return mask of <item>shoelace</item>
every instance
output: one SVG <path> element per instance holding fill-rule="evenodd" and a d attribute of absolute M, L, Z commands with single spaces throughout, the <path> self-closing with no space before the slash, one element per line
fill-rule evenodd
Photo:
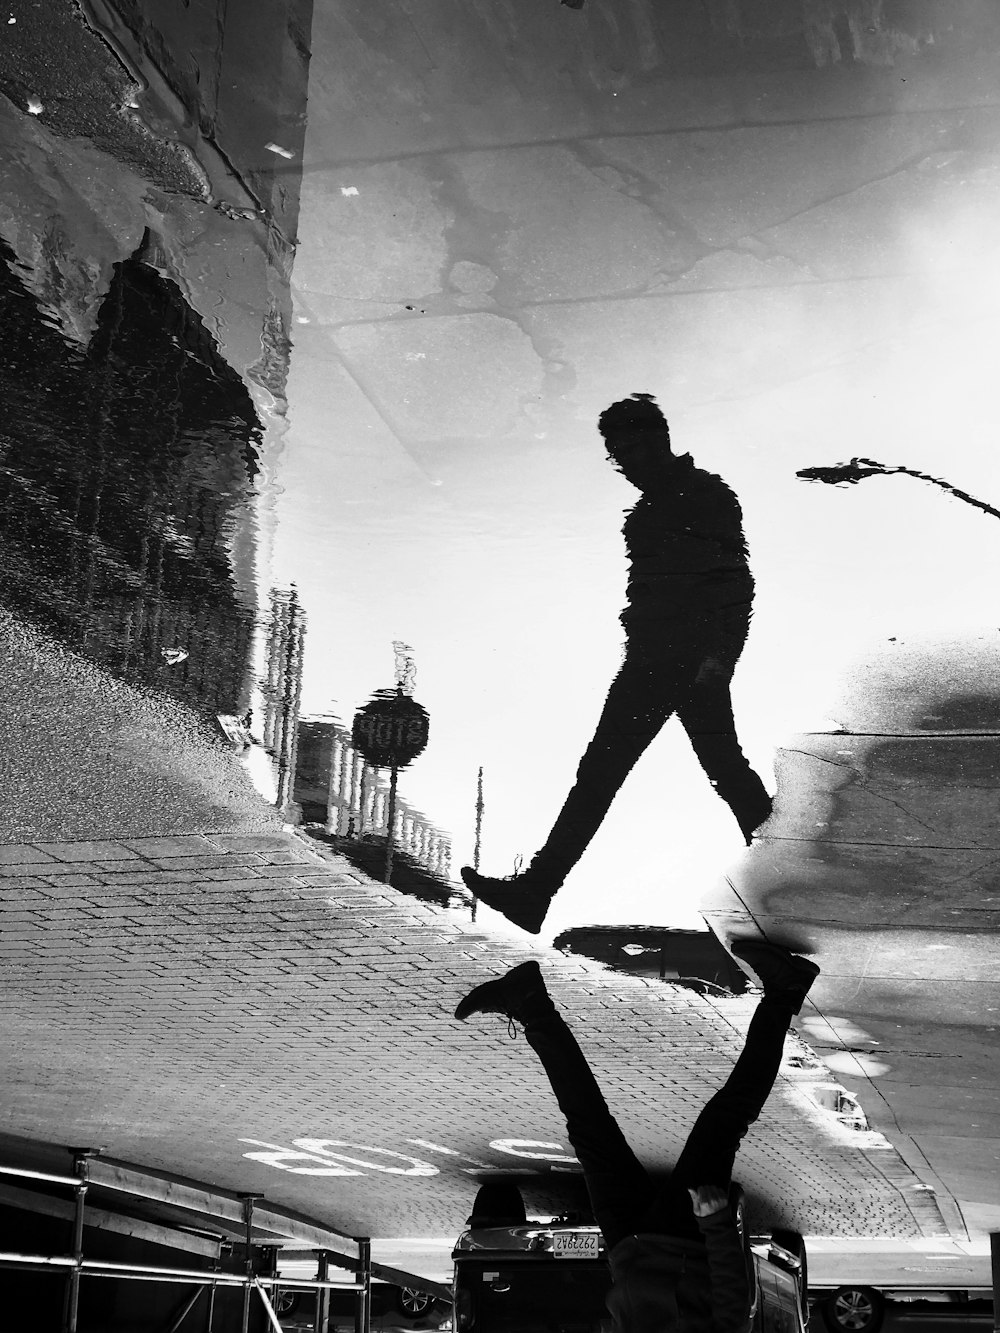
<path fill-rule="evenodd" d="M 513 1041 L 517 1039 L 517 1030 L 513 1015 L 508 1015 L 508 1033 L 509 1039 Z"/>

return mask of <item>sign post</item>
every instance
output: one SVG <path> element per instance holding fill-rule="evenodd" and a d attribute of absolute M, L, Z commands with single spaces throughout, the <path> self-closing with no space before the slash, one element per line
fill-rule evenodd
<path fill-rule="evenodd" d="M 352 742 L 355 749 L 375 768 L 388 768 L 390 772 L 386 858 L 384 882 L 389 883 L 392 868 L 395 832 L 396 797 L 398 772 L 421 754 L 428 744 L 429 718 L 425 709 L 405 693 L 403 686 L 399 684 L 395 689 L 377 691 L 372 700 L 356 713 L 352 729 Z"/>
<path fill-rule="evenodd" d="M 389 884 L 391 876 L 393 855 L 398 766 L 393 765 L 390 772 L 390 783 L 387 818 L 387 838 L 384 882 Z"/>

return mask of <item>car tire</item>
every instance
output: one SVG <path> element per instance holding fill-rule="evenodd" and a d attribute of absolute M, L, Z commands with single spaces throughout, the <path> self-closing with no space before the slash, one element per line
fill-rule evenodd
<path fill-rule="evenodd" d="M 396 1288 L 395 1301 L 397 1311 L 408 1318 L 414 1320 L 420 1319 L 431 1312 L 436 1305 L 437 1299 L 434 1295 L 416 1288 L 404 1286 Z"/>
<path fill-rule="evenodd" d="M 276 1314 L 280 1317 L 288 1316 L 296 1312 L 302 1300 L 302 1292 L 278 1288 L 275 1292 L 272 1303 Z"/>
<path fill-rule="evenodd" d="M 883 1297 L 870 1287 L 856 1286 L 846 1286 L 837 1289 L 823 1302 L 821 1308 L 825 1324 L 831 1333 L 877 1333 L 883 1322 L 885 1301 Z"/>
<path fill-rule="evenodd" d="M 809 1315 L 808 1292 L 808 1261 L 806 1245 L 802 1234 L 792 1230 L 777 1229 L 771 1233 L 770 1244 L 793 1255 L 797 1263 L 794 1271 L 797 1283 L 800 1312 L 803 1326 L 808 1325 Z M 775 1255 L 775 1260 L 780 1266 L 784 1266 L 780 1258 Z"/>
<path fill-rule="evenodd" d="M 523 1198 L 518 1187 L 510 1182 L 493 1182 L 481 1186 L 477 1193 L 467 1225 L 472 1228 L 523 1225 L 527 1219 Z"/>

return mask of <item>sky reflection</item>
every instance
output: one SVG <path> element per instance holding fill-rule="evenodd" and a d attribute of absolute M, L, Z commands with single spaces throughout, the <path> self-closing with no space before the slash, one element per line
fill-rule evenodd
<path fill-rule="evenodd" d="M 485 773 L 484 865 L 502 875 L 539 846 L 562 801 L 620 659 L 626 566 L 620 524 L 636 493 L 606 466 L 595 418 L 614 399 L 639 390 L 658 395 L 677 449 L 728 480 L 742 503 L 757 592 L 749 638 L 732 689 L 743 749 L 772 792 L 774 751 L 802 731 L 851 726 L 856 667 L 893 645 L 968 637 L 992 644 L 1000 625 L 993 607 L 997 534 L 988 516 L 904 477 L 845 489 L 805 485 L 797 470 L 860 455 L 930 473 L 987 500 L 1000 498 L 993 443 L 992 368 L 998 342 L 1000 158 L 984 126 L 943 110 L 928 121 L 901 109 L 845 121 L 817 107 L 800 125 L 682 133 L 645 124 L 641 135 L 576 137 L 561 145 L 413 153 L 403 129 L 384 128 L 370 159 L 337 164 L 338 145 L 321 114 L 307 129 L 286 450 L 280 466 L 276 578 L 296 581 L 311 615 L 304 707 L 348 719 L 374 689 L 392 683 L 392 640 L 414 645 L 418 697 L 431 713 L 431 746 L 405 777 L 405 796 L 455 836 L 454 866 L 471 857 L 477 768 Z M 692 924 L 698 899 L 743 846 L 729 813 L 710 792 L 677 722 L 671 721 L 634 770 L 546 923 L 546 935 L 584 921 Z M 314 61 L 338 65 L 320 27 Z M 449 89 L 454 107 L 473 94 L 459 77 Z"/>

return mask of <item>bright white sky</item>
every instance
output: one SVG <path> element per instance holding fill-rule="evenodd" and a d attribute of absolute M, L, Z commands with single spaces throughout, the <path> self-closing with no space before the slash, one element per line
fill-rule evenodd
<path fill-rule="evenodd" d="M 432 716 L 430 748 L 401 779 L 402 794 L 454 837 L 454 869 L 471 858 L 477 767 L 485 769 L 486 805 L 482 869 L 508 874 L 518 853 L 530 860 L 561 806 L 620 656 L 625 557 L 619 528 L 636 492 L 606 464 L 593 419 L 560 422 L 559 436 L 512 448 L 501 439 L 425 450 L 418 462 L 390 442 L 356 451 L 329 416 L 329 386 L 323 364 L 295 350 L 291 363 L 289 432 L 277 479 L 281 488 L 274 574 L 279 583 L 297 582 L 309 614 L 304 709 L 349 718 L 374 689 L 393 684 L 393 638 L 413 645 L 417 667 L 416 696 Z M 830 727 L 844 670 L 891 638 L 1000 635 L 997 577 L 1000 524 L 926 484 L 900 476 L 837 489 L 798 481 L 796 469 L 863 455 L 924 470 L 998 505 L 996 368 L 1000 339 L 1000 266 L 987 238 L 955 224 L 947 239 L 915 230 L 905 246 L 926 275 L 924 301 L 905 338 L 879 342 L 879 310 L 872 310 L 872 345 L 825 372 L 740 401 L 687 404 L 665 383 L 633 383 L 623 363 L 619 397 L 637 389 L 657 393 L 670 421 L 675 447 L 724 477 L 741 498 L 757 587 L 756 614 L 733 692 L 743 746 L 772 791 L 774 752 L 796 732 Z M 581 923 L 697 924 L 696 903 L 743 847 L 734 819 L 710 789 L 679 726 L 672 721 L 636 767 L 591 848 L 552 906 L 545 937 Z M 972 254 L 979 264 L 952 270 Z M 781 330 L 769 332 L 781 356 Z"/>

